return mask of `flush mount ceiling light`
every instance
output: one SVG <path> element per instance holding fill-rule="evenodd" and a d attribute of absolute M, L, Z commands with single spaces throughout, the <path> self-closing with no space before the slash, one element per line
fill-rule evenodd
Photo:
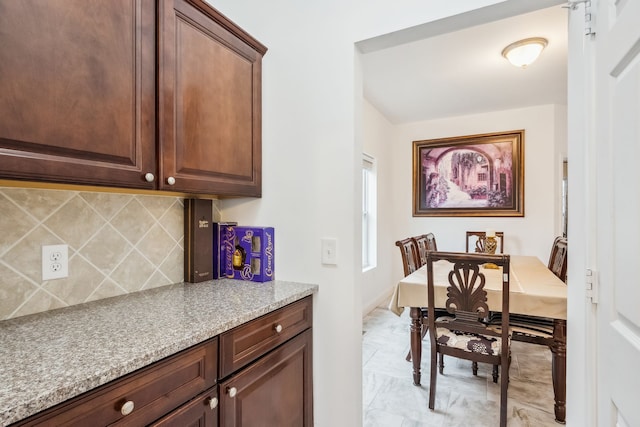
<path fill-rule="evenodd" d="M 525 68 L 536 60 L 544 48 L 547 46 L 548 42 L 545 38 L 537 37 L 520 40 L 513 43 L 504 48 L 501 55 L 506 58 L 510 63 L 517 67 Z"/>

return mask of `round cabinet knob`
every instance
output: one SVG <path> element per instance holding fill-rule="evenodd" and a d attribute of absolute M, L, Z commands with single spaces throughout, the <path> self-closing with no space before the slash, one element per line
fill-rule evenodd
<path fill-rule="evenodd" d="M 167 183 L 170 185 L 174 185 L 176 181 L 174 177 L 171 176 L 167 178 Z"/>
<path fill-rule="evenodd" d="M 274 327 L 274 329 L 278 334 L 282 332 L 283 328 L 281 324 L 276 324 Z"/>
<path fill-rule="evenodd" d="M 218 406 L 219 400 L 218 402 L 218 398 L 214 397 L 210 398 L 206 402 L 210 409 L 214 409 Z"/>
<path fill-rule="evenodd" d="M 147 182 L 153 182 L 155 178 L 154 174 L 150 173 L 146 173 L 144 177 Z"/>
<path fill-rule="evenodd" d="M 228 387 L 227 390 L 228 395 L 232 398 L 236 396 L 237 392 L 237 389 L 234 387 Z"/>
<path fill-rule="evenodd" d="M 134 405 L 135 406 L 133 401 L 127 401 L 121 406 L 120 411 L 123 416 L 129 415 L 134 409 Z"/>

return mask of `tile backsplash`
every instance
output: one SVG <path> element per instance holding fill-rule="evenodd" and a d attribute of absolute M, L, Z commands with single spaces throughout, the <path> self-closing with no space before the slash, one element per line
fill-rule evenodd
<path fill-rule="evenodd" d="M 175 283 L 183 281 L 184 255 L 184 225 L 183 201 L 181 197 L 58 190 L 0 187 L 0 320 L 34 313 Z M 66 243 L 69 247 L 69 278 L 43 281 L 41 267 L 41 246 Z M 216 213 L 216 204 L 214 200 L 214 218 L 219 217 Z"/>

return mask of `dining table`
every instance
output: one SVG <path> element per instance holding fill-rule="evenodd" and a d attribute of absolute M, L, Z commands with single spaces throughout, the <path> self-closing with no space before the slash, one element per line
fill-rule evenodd
<path fill-rule="evenodd" d="M 553 338 L 549 347 L 552 354 L 551 368 L 555 402 L 554 406 L 555 420 L 560 423 L 565 423 L 566 413 L 566 330 L 567 304 L 567 288 L 565 283 L 551 272 L 546 265 L 536 256 L 510 255 L 510 282 L 509 313 L 553 319 Z M 402 279 L 395 286 L 389 306 L 390 310 L 398 316 L 408 307 L 411 321 L 410 328 L 411 353 L 413 372 L 413 383 L 420 386 L 421 378 L 421 369 L 423 314 L 422 308 L 427 307 L 427 271 L 425 265 Z M 487 302 L 490 311 L 500 312 L 502 308 L 501 304 L 502 292 L 502 272 L 500 268 L 483 268 L 482 272 L 486 277 Z M 444 308 L 447 298 L 448 276 L 451 266 L 446 260 L 434 262 L 435 308 Z"/>

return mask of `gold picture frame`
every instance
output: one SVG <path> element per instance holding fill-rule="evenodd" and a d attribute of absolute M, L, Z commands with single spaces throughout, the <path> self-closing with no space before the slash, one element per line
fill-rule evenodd
<path fill-rule="evenodd" d="M 493 133 L 425 140 L 413 141 L 413 217 L 425 216 L 524 217 L 524 129 Z"/>

